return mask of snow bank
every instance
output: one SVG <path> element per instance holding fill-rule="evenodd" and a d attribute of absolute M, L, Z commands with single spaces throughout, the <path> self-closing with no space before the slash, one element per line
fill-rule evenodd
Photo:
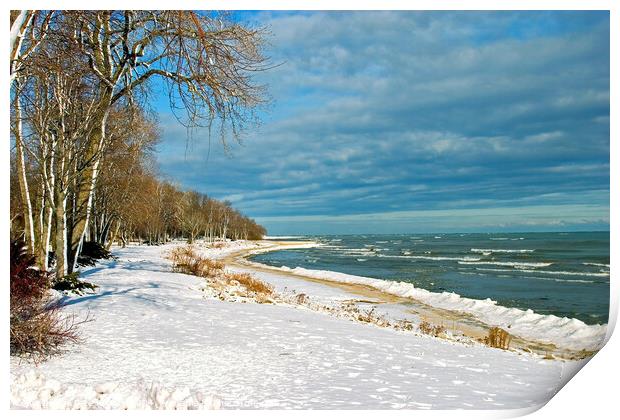
<path fill-rule="evenodd" d="M 248 255 L 262 254 L 263 253 L 289 249 L 300 249 L 309 248 L 324 247 L 321 243 L 309 241 L 305 242 L 286 244 L 282 244 L 265 242 L 261 243 L 261 248 L 255 249 L 248 252 Z"/>
<path fill-rule="evenodd" d="M 393 295 L 415 299 L 421 302 L 437 308 L 464 312 L 473 315 L 488 325 L 499 326 L 520 337 L 545 343 L 550 343 L 572 350 L 598 350 L 603 345 L 608 325 L 589 325 L 577 319 L 538 314 L 530 309 L 526 310 L 504 307 L 489 299 L 482 300 L 463 297 L 455 293 L 443 292 L 439 293 L 417 288 L 412 283 L 383 280 L 346 274 L 337 272 L 320 270 L 311 270 L 299 267 L 292 269 L 283 265 L 279 270 L 309 277 L 351 284 L 361 284 L 370 286 Z M 260 264 L 266 267 L 272 267 Z"/>
<path fill-rule="evenodd" d="M 199 392 L 192 392 L 186 387 L 174 389 L 169 389 L 158 383 L 147 383 L 142 381 L 130 384 L 111 382 L 97 384 L 93 386 L 80 384 L 65 384 L 53 379 L 47 379 L 43 374 L 31 370 L 26 373 L 13 378 L 11 388 L 11 407 L 22 409 L 217 409 L 221 408 L 221 402 L 219 398 L 212 396 L 204 396 Z"/>
<path fill-rule="evenodd" d="M 307 241 L 296 243 L 290 243 L 284 244 L 262 240 L 263 241 L 237 240 L 238 241 L 220 242 L 220 247 L 214 246 L 214 244 L 202 241 L 196 241 L 195 244 L 203 257 L 213 259 L 222 259 L 238 251 L 249 250 L 247 254 L 257 254 L 279 250 L 318 247 L 323 245 L 317 242 Z M 173 243 L 169 246 L 184 246 L 188 244 L 180 243 Z"/>
<path fill-rule="evenodd" d="M 275 240 L 294 239 L 298 239 L 305 238 L 305 236 L 270 236 L 268 235 L 263 237 L 264 240 Z"/>

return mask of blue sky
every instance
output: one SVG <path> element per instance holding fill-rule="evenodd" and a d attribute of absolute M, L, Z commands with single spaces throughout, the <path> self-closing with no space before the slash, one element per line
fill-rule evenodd
<path fill-rule="evenodd" d="M 271 29 L 267 54 L 278 67 L 258 75 L 259 82 L 267 84 L 273 103 L 261 112 L 262 125 L 245 133 L 242 145 L 230 143 L 228 152 L 204 131 L 196 131 L 189 146 L 186 131 L 173 118 L 161 97 L 156 106 L 163 132 L 157 158 L 162 175 L 182 185 L 228 201 L 267 227 L 270 234 L 388 233 L 425 232 L 607 230 L 609 226 L 609 18 L 608 12 L 536 12 L 237 12 L 236 18 Z"/>

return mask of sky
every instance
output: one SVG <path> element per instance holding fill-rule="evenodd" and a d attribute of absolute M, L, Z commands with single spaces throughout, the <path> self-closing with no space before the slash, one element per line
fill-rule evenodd
<path fill-rule="evenodd" d="M 309 234 L 609 230 L 610 93 L 609 88 L 609 12 L 263 12 L 236 12 L 235 19 L 270 30 L 265 53 L 277 67 L 257 75 L 257 82 L 267 84 L 272 103 L 260 111 L 261 124 L 245 132 L 241 145 L 230 141 L 226 149 L 204 130 L 196 130 L 188 144 L 186 130 L 173 118 L 162 96 L 156 106 L 163 134 L 157 158 L 160 174 L 185 188 L 197 190 L 227 201 L 266 227 L 270 235 Z"/>

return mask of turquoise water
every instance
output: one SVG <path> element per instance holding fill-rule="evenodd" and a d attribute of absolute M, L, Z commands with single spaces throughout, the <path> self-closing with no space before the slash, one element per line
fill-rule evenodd
<path fill-rule="evenodd" d="M 480 299 L 492 298 L 502 306 L 533 310 L 538 313 L 577 318 L 589 324 L 607 323 L 609 310 L 609 232 L 578 232 L 580 233 L 440 234 L 310 236 L 299 239 L 320 241 L 324 246 L 319 248 L 284 250 L 253 256 L 252 260 L 277 267 L 284 266 L 333 271 L 368 277 L 409 282 L 420 288 L 436 292 L 454 292 L 465 297 Z"/>

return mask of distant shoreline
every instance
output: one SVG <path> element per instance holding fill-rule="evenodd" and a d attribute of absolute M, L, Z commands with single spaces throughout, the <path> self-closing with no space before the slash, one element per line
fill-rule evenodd
<path fill-rule="evenodd" d="M 553 234 L 588 233 L 611 233 L 610 229 L 596 230 L 550 231 L 495 231 L 472 231 L 468 232 L 464 231 L 452 231 L 450 232 L 440 231 L 417 232 L 381 233 L 311 233 L 303 234 L 299 233 L 275 235 L 265 235 L 262 240 L 268 240 L 280 238 L 308 238 L 326 236 L 352 236 L 375 235 L 379 236 L 384 235 L 433 235 L 437 234 L 450 235 L 488 234 L 542 234 L 549 233 Z"/>

